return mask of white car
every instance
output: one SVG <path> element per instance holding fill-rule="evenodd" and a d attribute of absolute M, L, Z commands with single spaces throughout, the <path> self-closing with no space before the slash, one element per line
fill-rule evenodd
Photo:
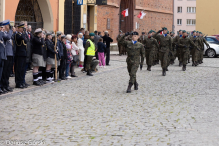
<path fill-rule="evenodd" d="M 204 44 L 204 54 L 202 55 L 205 55 L 209 57 L 210 58 L 217 57 L 219 54 L 219 38 L 216 36 L 208 36 L 204 38 L 206 39 L 205 40 L 209 43 L 210 47 L 211 48 L 207 48 L 206 44 L 205 46 Z"/>

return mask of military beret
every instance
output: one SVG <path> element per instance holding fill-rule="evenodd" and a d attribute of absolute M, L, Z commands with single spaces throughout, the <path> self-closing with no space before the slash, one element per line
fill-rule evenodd
<path fill-rule="evenodd" d="M 202 32 L 198 32 L 201 34 L 202 34 Z"/>
<path fill-rule="evenodd" d="M 186 30 L 181 31 L 184 33 L 186 33 Z"/>
<path fill-rule="evenodd" d="M 142 35 L 146 33 L 144 32 L 142 32 Z"/>
<path fill-rule="evenodd" d="M 148 34 L 152 33 L 154 31 L 149 31 Z"/>
<path fill-rule="evenodd" d="M 179 32 L 181 31 L 183 30 L 179 30 Z"/>
<path fill-rule="evenodd" d="M 41 33 L 43 31 L 41 30 L 43 29 L 39 28 L 37 29 L 36 29 L 34 33 Z"/>
<path fill-rule="evenodd" d="M 161 28 L 164 30 L 167 30 L 167 28 L 165 27 Z"/>
<path fill-rule="evenodd" d="M 95 34 L 94 33 L 90 33 L 89 36 L 95 36 Z"/>
<path fill-rule="evenodd" d="M 20 28 L 24 28 L 24 24 L 21 24 L 16 27 Z"/>
<path fill-rule="evenodd" d="M 46 35 L 47 36 L 52 35 L 52 33 L 51 32 L 47 32 Z"/>
<path fill-rule="evenodd" d="M 10 25 L 10 20 L 5 20 L 2 22 L 2 26 L 9 25 Z"/>
<path fill-rule="evenodd" d="M 166 33 L 169 34 L 169 31 Z"/>
<path fill-rule="evenodd" d="M 196 33 L 199 33 L 199 31 L 196 31 Z"/>
<path fill-rule="evenodd" d="M 189 34 L 189 32 L 186 33 Z"/>
<path fill-rule="evenodd" d="M 139 35 L 138 32 L 134 31 L 136 32 L 132 32 L 132 35 Z"/>

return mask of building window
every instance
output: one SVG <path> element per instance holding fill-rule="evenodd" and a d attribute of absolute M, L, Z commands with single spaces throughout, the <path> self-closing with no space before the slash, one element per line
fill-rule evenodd
<path fill-rule="evenodd" d="M 187 13 L 196 13 L 196 7 L 187 7 Z"/>
<path fill-rule="evenodd" d="M 194 19 L 187 19 L 187 25 L 196 25 L 196 20 Z"/>
<path fill-rule="evenodd" d="M 177 19 L 177 25 L 182 25 L 182 19 Z"/>
<path fill-rule="evenodd" d="M 178 13 L 182 13 L 182 7 L 178 7 L 177 11 Z"/>

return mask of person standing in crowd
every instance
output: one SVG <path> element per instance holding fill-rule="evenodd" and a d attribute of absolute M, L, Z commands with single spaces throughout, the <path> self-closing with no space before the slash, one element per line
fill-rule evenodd
<path fill-rule="evenodd" d="M 102 38 L 101 32 L 98 32 L 98 35 Z"/>
<path fill-rule="evenodd" d="M 118 43 L 118 47 L 119 51 L 119 56 L 124 55 L 123 53 L 123 49 L 122 45 Z M 120 29 L 119 34 L 116 39 L 117 41 L 118 42 L 119 40 L 123 35 L 122 29 L 121 31 Z"/>
<path fill-rule="evenodd" d="M 54 49 L 54 45 L 52 41 L 52 35 L 49 31 L 46 35 L 46 39 L 45 39 L 47 50 L 47 56 L 46 65 L 47 63 L 46 70 L 46 76 L 47 80 L 46 78 L 47 83 L 49 83 L 53 82 L 52 79 L 53 81 L 52 77 L 53 75 L 52 66 L 56 65 L 55 64 L 55 56 L 58 52 L 55 50 Z"/>
<path fill-rule="evenodd" d="M 158 49 L 159 47 L 159 46 L 157 42 L 153 37 L 152 39 L 152 32 L 151 30 L 148 34 L 148 37 L 147 38 L 145 37 L 142 43 L 144 45 L 145 49 L 145 53 L 147 68 L 148 71 L 151 71 L 151 67 L 153 64 L 154 54 L 156 46 Z"/>
<path fill-rule="evenodd" d="M 70 65 L 73 60 L 73 57 L 71 53 L 72 46 L 71 43 L 71 35 L 67 35 L 66 38 L 66 44 L 67 54 L 66 69 L 65 75 L 67 79 L 71 79 L 71 76 L 69 76 Z"/>
<path fill-rule="evenodd" d="M 12 39 L 13 31 L 11 30 L 10 21 L 11 20 L 6 20 L 2 22 L 2 25 L 6 26 L 5 27 L 5 32 L 4 32 L 5 34 L 4 41 L 6 54 L 7 60 L 4 60 L 3 72 L 2 73 L 1 83 L 0 83 L 2 87 L 3 88 L 1 88 L 3 92 L 8 93 L 6 92 L 11 92 L 13 91 L 11 87 L 9 87 L 9 78 L 11 71 L 11 67 L 13 64 L 13 58 L 14 54 L 13 49 L 13 43 L 11 37 Z"/>
<path fill-rule="evenodd" d="M 46 80 L 46 67 L 47 53 L 47 48 L 45 40 L 46 39 L 46 35 L 45 31 L 42 31 L 42 36 L 44 45 L 43 43 L 42 48 L 42 54 L 43 58 L 44 66 L 40 66 L 39 69 L 38 73 L 39 77 L 38 76 L 39 81 L 39 83 L 40 81 L 42 85 L 47 83 Z"/>
<path fill-rule="evenodd" d="M 84 56 L 84 51 L 83 40 L 82 39 L 83 35 L 84 34 L 80 33 L 78 35 L 78 41 L 79 55 L 79 60 L 80 60 L 79 64 L 79 68 L 83 69 L 81 68 L 83 68 Z"/>
<path fill-rule="evenodd" d="M 58 67 L 59 77 L 61 80 L 65 80 L 64 74 L 62 73 L 66 70 L 64 70 L 65 66 L 65 62 L 63 52 L 63 46 L 61 41 L 61 37 L 62 33 L 61 32 L 57 32 L 57 40 L 58 54 L 60 62 L 60 65 Z"/>
<path fill-rule="evenodd" d="M 67 56 L 66 41 L 66 37 L 67 36 L 63 35 L 61 37 L 61 43 L 63 47 L 63 58 L 62 59 L 63 63 L 62 72 L 60 72 L 63 79 L 61 80 L 65 79 L 64 80 L 68 79 L 65 77 L 66 67 L 66 63 L 68 59 Z"/>
<path fill-rule="evenodd" d="M 106 65 L 109 66 L 110 64 L 109 65 L 110 57 L 110 43 L 113 42 L 113 39 L 109 36 L 108 31 L 105 31 L 105 35 L 103 37 L 103 41 L 106 45 Z"/>
<path fill-rule="evenodd" d="M 183 37 L 182 37 L 178 40 L 178 44 L 181 49 L 181 57 L 183 61 L 183 66 L 182 70 L 184 71 L 186 70 L 186 66 L 188 58 L 188 54 L 190 53 L 189 50 L 189 46 L 192 46 L 196 49 L 200 50 L 196 44 L 190 39 L 187 37 L 187 33 L 184 29 L 182 32 L 183 32 Z"/>
<path fill-rule="evenodd" d="M 71 39 L 72 43 L 72 47 L 71 52 L 73 56 L 73 60 L 71 64 L 71 70 L 70 68 L 71 73 L 71 77 L 77 77 L 75 74 L 75 68 L 77 61 L 78 63 L 79 58 L 78 53 L 79 47 L 77 45 L 77 37 L 75 34 L 74 37 L 73 35 Z"/>
<path fill-rule="evenodd" d="M 31 66 L 31 61 L 32 57 L 31 59 L 32 55 L 32 40 L 33 38 L 32 29 L 31 25 L 28 25 L 27 28 L 28 41 L 27 46 L 27 58 L 26 63 L 27 61 L 27 68 L 28 66 L 27 70 L 31 70 L 32 69 Z"/>
<path fill-rule="evenodd" d="M 27 47 L 27 43 L 26 32 L 24 30 L 24 25 L 22 22 L 19 26 L 18 24 L 18 33 L 16 33 L 15 38 L 16 47 L 15 60 L 15 76 L 16 88 L 22 88 L 22 89 L 26 87 L 26 85 L 24 83 L 24 77 L 26 65 L 26 61 L 27 51 L 26 53 Z"/>
<path fill-rule="evenodd" d="M 94 38 L 95 34 L 94 33 L 90 33 L 90 35 L 89 33 L 90 39 L 87 40 L 85 47 L 86 60 L 85 64 L 86 62 L 86 67 L 87 75 L 89 76 L 93 76 L 93 74 L 91 72 L 91 67 L 90 67 L 92 60 L 95 55 L 96 50 L 95 47 Z"/>
<path fill-rule="evenodd" d="M 81 28 L 78 34 L 81 33 L 82 33 L 82 38 L 81 38 L 84 42 L 84 36 L 85 32 L 84 28 Z"/>
<path fill-rule="evenodd" d="M 145 58 L 145 53 L 143 44 L 142 44 L 136 41 L 139 39 L 138 32 L 133 32 L 132 35 L 132 41 L 127 41 L 126 42 L 125 37 L 129 35 L 129 33 L 127 33 L 122 37 L 120 38 L 119 43 L 121 43 L 126 49 L 128 56 L 126 60 L 127 64 L 127 68 L 129 73 L 130 78 L 128 87 L 126 92 L 129 93 L 131 93 L 131 89 L 134 83 L 134 89 L 137 90 L 138 90 L 138 85 L 136 77 L 137 70 L 138 70 L 140 64 L 140 68 L 141 70 L 143 66 L 144 56 Z M 141 63 L 140 60 L 140 55 L 141 57 Z"/>
<path fill-rule="evenodd" d="M 98 49 L 97 53 L 98 51 L 99 61 L 99 67 L 102 67 L 102 65 L 104 69 L 105 67 L 105 59 L 104 55 L 105 57 L 104 53 L 106 49 L 106 45 L 103 43 L 103 39 L 101 38 L 100 37 L 98 44 Z"/>
<path fill-rule="evenodd" d="M 98 49 L 98 45 L 97 45 L 100 38 L 100 36 L 99 36 L 97 31 L 94 32 L 95 34 L 94 38 L 95 48 Z M 97 53 L 96 51 L 95 56 L 97 60 L 99 59 L 98 56 L 98 52 Z"/>
<path fill-rule="evenodd" d="M 162 71 L 163 69 L 162 74 L 164 76 L 166 76 L 166 73 L 168 65 L 168 61 L 169 57 L 168 59 L 169 50 L 172 50 L 172 46 L 171 37 L 167 35 L 167 31 L 168 31 L 166 27 L 162 28 L 162 30 L 160 30 L 155 34 L 152 36 L 160 42 L 159 56 L 161 63 Z M 160 34 L 163 30 L 163 34 L 161 36 Z"/>
<path fill-rule="evenodd" d="M 33 68 L 33 85 L 40 86 L 44 84 L 41 80 L 42 75 L 41 71 L 39 75 L 39 67 L 43 67 L 45 66 L 45 62 L 43 58 L 43 50 L 44 40 L 42 32 L 42 30 L 43 29 L 39 28 L 35 30 L 34 35 L 35 35 L 32 42 L 33 46 L 32 62 Z"/>

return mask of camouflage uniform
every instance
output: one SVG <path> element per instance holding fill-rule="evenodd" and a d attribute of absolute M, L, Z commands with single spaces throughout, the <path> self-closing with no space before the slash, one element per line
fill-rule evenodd
<path fill-rule="evenodd" d="M 209 48 L 210 47 L 208 43 L 207 42 L 204 37 L 200 36 L 202 37 L 199 37 L 201 41 L 202 45 L 200 49 L 201 49 L 200 52 L 199 59 L 200 57 L 199 61 L 200 59 L 200 63 L 203 63 L 203 59 L 204 49 L 204 44 Z"/>
<path fill-rule="evenodd" d="M 124 49 L 125 47 L 127 52 L 127 57 L 126 61 L 127 63 L 127 67 L 129 74 L 130 78 L 129 82 L 129 86 L 133 86 L 131 85 L 135 84 L 135 87 L 137 83 L 136 78 L 136 74 L 140 64 L 143 65 L 145 50 L 144 52 L 144 48 L 143 44 L 142 44 L 138 42 L 134 44 L 132 43 L 134 42 L 125 40 L 125 34 L 121 39 L 120 37 L 119 44 L 120 42 L 122 46 L 123 45 Z M 140 55 L 141 57 L 141 63 L 140 60 Z M 134 89 L 138 90 L 136 88 Z"/>
<path fill-rule="evenodd" d="M 186 37 L 181 37 L 178 41 L 178 46 L 181 48 L 180 53 L 183 63 L 183 71 L 187 70 L 186 69 L 186 66 L 188 58 L 189 50 L 189 46 L 191 46 L 195 48 L 196 49 L 198 49 L 197 45 L 190 39 Z"/>
<path fill-rule="evenodd" d="M 176 56 L 178 59 L 180 64 L 178 65 L 181 66 L 182 59 L 179 57 L 181 57 L 180 52 L 181 49 L 180 48 L 178 45 L 178 42 L 179 38 L 183 37 L 181 35 L 177 35 L 173 40 L 173 42 L 176 46 Z"/>
<path fill-rule="evenodd" d="M 156 45 L 154 52 L 154 65 L 159 64 L 159 45 L 158 43 L 158 48 Z M 158 41 L 156 40 L 155 38 L 156 42 Z"/>
<path fill-rule="evenodd" d="M 169 50 L 173 50 L 172 49 L 171 37 L 167 35 L 166 36 L 158 34 L 160 33 L 158 32 L 154 35 L 152 36 L 157 39 L 160 43 L 159 56 L 159 58 L 161 62 L 161 66 L 163 70 L 163 76 L 167 75 L 166 74 L 167 66 L 168 66 L 168 62 L 169 56 L 168 58 L 169 53 Z"/>
<path fill-rule="evenodd" d="M 151 71 L 151 66 L 153 65 L 154 57 L 155 49 L 158 48 L 159 48 L 159 46 L 157 42 L 154 38 L 150 37 L 147 37 L 143 42 L 144 47 L 145 45 L 145 50 L 146 64 L 148 65 L 148 69 L 147 70 Z"/>
<path fill-rule="evenodd" d="M 142 42 L 148 37 L 145 35 L 141 35 L 138 40 L 140 43 L 144 43 Z"/>
<path fill-rule="evenodd" d="M 192 66 L 197 66 L 198 56 L 199 51 L 195 48 L 191 46 L 191 52 L 190 50 L 192 57 L 192 62 L 193 62 Z M 191 36 L 190 39 L 196 46 L 201 46 L 202 45 L 201 42 L 200 38 L 195 36 Z"/>
<path fill-rule="evenodd" d="M 170 64 L 174 64 L 174 62 L 176 58 L 176 52 L 175 45 L 174 41 L 173 43 L 174 39 L 175 38 L 171 37 L 172 51 L 171 49 L 169 54 L 170 60 Z"/>
<path fill-rule="evenodd" d="M 123 52 L 124 54 L 123 50 L 123 46 L 119 43 L 118 44 L 119 54 L 120 55 L 124 55 Z M 119 39 L 123 36 L 119 34 L 116 39 L 118 43 L 118 41 L 120 40 Z"/>

